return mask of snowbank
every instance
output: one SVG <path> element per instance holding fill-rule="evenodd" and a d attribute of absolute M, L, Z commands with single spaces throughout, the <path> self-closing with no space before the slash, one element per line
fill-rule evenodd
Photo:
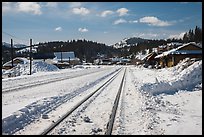
<path fill-rule="evenodd" d="M 185 69 L 181 66 L 184 66 L 183 63 L 178 64 L 178 66 L 174 66 L 176 67 L 171 70 L 174 72 L 171 72 L 179 75 L 174 75 L 171 79 L 162 81 L 158 81 L 154 83 L 146 83 L 142 86 L 140 87 L 141 91 L 153 94 L 154 95 L 163 93 L 168 94 L 173 94 L 179 91 L 180 90 L 191 90 L 202 83 L 202 60 L 194 62 L 192 65 L 191 65 Z M 176 72 L 178 73 L 175 73 Z"/>
<path fill-rule="evenodd" d="M 77 68 L 82 69 L 95 68 L 100 68 L 100 66 L 96 65 L 77 65 L 72 68 L 74 69 L 79 69 Z"/>
<path fill-rule="evenodd" d="M 28 62 L 23 63 L 25 64 L 19 64 L 15 67 L 9 70 L 6 70 L 2 71 L 2 75 L 9 75 L 10 78 L 10 76 L 12 77 L 24 75 L 26 75 L 30 74 L 30 63 Z M 32 74 L 35 73 L 41 72 L 56 71 L 60 69 L 54 65 L 49 64 L 43 61 L 33 61 L 32 64 Z"/>
<path fill-rule="evenodd" d="M 185 59 L 180 61 L 179 64 L 174 67 L 173 68 L 174 74 L 177 75 L 186 68 L 193 64 L 195 61 L 195 59 L 185 58 Z"/>

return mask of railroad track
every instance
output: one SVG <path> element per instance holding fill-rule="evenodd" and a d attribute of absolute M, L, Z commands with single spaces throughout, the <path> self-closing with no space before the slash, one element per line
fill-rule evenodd
<path fill-rule="evenodd" d="M 4 119 L 2 119 L 2 130 L 5 134 L 12 134 L 19 131 L 18 129 L 20 129 L 33 121 L 34 121 L 32 114 L 34 113 L 38 114 L 35 118 L 35 119 L 39 118 L 44 115 L 46 115 L 53 110 L 57 109 L 60 106 L 64 103 L 76 97 L 76 99 L 78 95 L 81 96 L 80 94 L 84 92 L 85 91 L 89 90 L 90 91 L 86 93 L 90 93 L 91 90 L 88 89 L 92 88 L 96 89 L 101 86 L 100 85 L 104 84 L 100 81 L 105 81 L 114 75 L 121 70 L 122 70 L 122 68 L 118 68 L 120 69 L 117 69 L 108 73 L 102 77 L 99 77 L 96 81 L 89 83 L 89 84 L 82 87 L 80 87 L 72 92 L 69 93 L 59 97 L 55 97 L 50 100 L 49 103 L 43 103 L 43 104 L 39 106 L 32 103 L 31 105 L 27 105 L 24 110 L 24 108 L 18 111 L 24 112 L 25 111 L 21 116 L 16 119 L 9 121 L 10 117 L 12 118 L 12 115 Z M 12 122 L 16 123 L 20 122 L 20 123 L 17 127 L 15 126 L 9 125 L 11 124 L 7 124 L 7 122 L 3 122 L 3 121 L 7 121 L 9 122 L 8 123 Z M 24 121 L 21 121 L 22 118 L 27 120 Z M 29 111 L 26 111 L 25 110 L 29 109 Z M 38 109 L 43 109 L 39 111 L 38 110 Z M 83 94 L 86 95 L 88 94 Z"/>
<path fill-rule="evenodd" d="M 107 125 L 107 129 L 105 133 L 105 135 L 111 135 L 113 127 L 116 114 L 120 98 L 120 97 L 122 90 L 123 85 L 126 72 L 126 68 L 121 82 L 120 85 L 117 95 L 115 99 L 113 108 L 112 109 L 112 113 L 111 113 L 109 121 Z"/>
<path fill-rule="evenodd" d="M 83 76 L 84 76 L 88 75 L 92 73 L 93 75 L 93 73 L 97 73 L 99 71 L 94 71 L 96 72 L 90 72 L 83 74 L 76 74 L 78 75 L 64 77 L 54 78 L 42 81 L 35 82 L 27 84 L 21 84 L 18 86 L 10 88 L 6 88 L 2 89 L 2 94 L 10 92 L 19 90 L 33 87 L 37 86 L 51 83 L 56 82 L 57 82 L 69 79 L 78 77 Z M 107 71 L 105 70 L 107 69 L 103 70 L 103 71 Z"/>
<path fill-rule="evenodd" d="M 86 97 L 83 99 L 73 107 L 64 115 L 54 123 L 51 125 L 40 134 L 42 135 L 46 135 L 50 133 L 61 123 L 69 116 L 78 108 L 88 100 L 98 93 L 97 97 L 98 96 L 102 90 L 104 88 L 112 82 L 119 74 L 122 70 L 122 69 L 119 71 L 110 78 L 105 82 L 104 81 L 103 85 L 98 88 Z M 112 108 L 111 115 L 110 113 L 109 119 L 107 123 L 107 128 L 105 132 L 105 135 L 111 135 L 113 127 L 116 114 L 118 105 L 120 98 L 121 93 L 123 86 L 125 76 L 126 72 L 126 67 L 121 81 L 120 86 L 114 101 L 114 104 Z"/>

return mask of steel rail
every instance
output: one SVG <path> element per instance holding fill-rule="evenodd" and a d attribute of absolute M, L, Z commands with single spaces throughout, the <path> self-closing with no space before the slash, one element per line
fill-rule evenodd
<path fill-rule="evenodd" d="M 105 135 L 111 135 L 114 123 L 115 117 L 117 110 L 117 109 L 119 102 L 120 97 L 123 85 L 126 72 L 126 68 L 125 67 L 125 71 L 121 82 L 120 85 L 119 89 L 114 102 L 114 105 L 112 109 L 112 113 L 111 113 L 109 121 L 107 125 L 107 129 L 105 133 Z"/>
<path fill-rule="evenodd" d="M 83 99 L 73 107 L 64 115 L 53 124 L 41 133 L 40 135 L 47 135 L 49 133 L 57 126 L 66 118 L 75 110 L 80 106 L 91 97 L 96 93 L 102 88 L 109 82 L 113 79 L 119 74 L 122 69 L 123 68 L 121 68 L 117 70 L 118 72 L 109 79 L 102 85 L 93 92 Z"/>
<path fill-rule="evenodd" d="M 47 82 L 47 80 L 41 81 L 37 83 L 33 82 L 35 83 L 31 83 L 24 85 L 19 86 L 12 88 L 8 88 L 2 89 L 2 94 L 9 92 L 15 91 L 17 90 L 24 89 L 37 86 L 51 83 L 61 81 L 68 79 L 74 78 L 82 76 L 85 76 L 89 74 L 97 73 L 98 71 L 94 72 L 90 72 L 85 74 L 80 74 L 73 76 L 62 77 L 49 79 Z M 104 69 L 103 71 L 105 71 Z"/>

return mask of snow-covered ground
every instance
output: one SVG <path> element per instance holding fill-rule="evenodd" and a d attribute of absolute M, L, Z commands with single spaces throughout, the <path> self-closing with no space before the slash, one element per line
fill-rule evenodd
<path fill-rule="evenodd" d="M 123 68 L 112 82 L 82 106 L 77 109 L 71 116 L 57 127 L 51 134 L 104 134 L 106 126 L 106 122 L 110 114 L 110 111 L 119 87 L 125 68 L 127 69 L 125 76 L 124 85 L 120 99 L 112 134 L 128 134 L 132 135 L 151 134 L 155 135 L 168 134 L 176 135 L 179 134 L 202 134 L 202 60 L 193 62 L 189 62 L 187 59 L 172 68 L 154 69 L 150 69 L 139 66 L 107 66 L 79 67 L 48 72 L 37 72 L 32 75 L 22 75 L 15 77 L 2 79 L 2 134 L 41 134 L 46 127 L 54 122 L 83 98 L 90 94 L 107 80 L 115 74 L 119 68 Z M 8 91 L 12 88 L 16 88 L 16 90 Z M 17 88 L 26 85 L 26 88 Z M 53 81 L 56 79 L 60 81 Z M 46 83 L 47 80 L 51 82 Z"/>

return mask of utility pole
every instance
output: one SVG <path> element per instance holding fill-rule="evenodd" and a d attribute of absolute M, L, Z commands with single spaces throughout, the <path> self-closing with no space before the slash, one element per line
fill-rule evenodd
<path fill-rule="evenodd" d="M 69 56 L 69 65 L 71 68 L 71 63 L 70 58 Z"/>
<path fill-rule="evenodd" d="M 32 56 L 31 58 L 32 50 L 32 39 L 30 39 L 30 76 L 32 72 Z"/>
<path fill-rule="evenodd" d="M 61 46 L 61 64 L 62 62 L 62 44 Z"/>
<path fill-rule="evenodd" d="M 13 62 L 13 40 L 11 38 L 11 53 L 12 65 L 12 69 L 14 67 Z"/>

